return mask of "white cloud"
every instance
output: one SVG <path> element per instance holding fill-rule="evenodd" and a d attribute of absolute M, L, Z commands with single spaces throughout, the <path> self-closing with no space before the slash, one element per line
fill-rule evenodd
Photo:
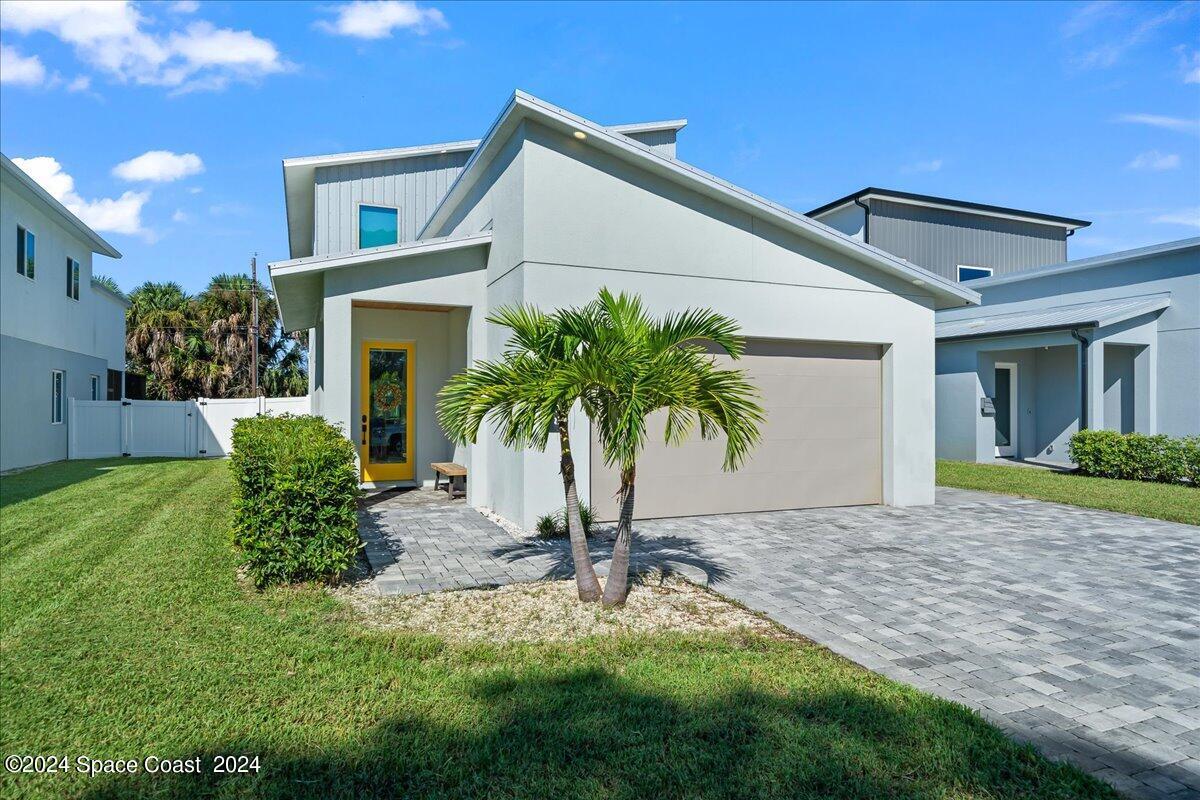
<path fill-rule="evenodd" d="M 178 154 L 164 150 L 153 150 L 119 164 L 113 168 L 112 172 L 114 176 L 126 181 L 170 182 L 201 173 L 204 169 L 204 165 L 200 157 L 193 153 Z"/>
<path fill-rule="evenodd" d="M 336 15 L 332 21 L 322 20 L 315 24 L 318 28 L 330 33 L 364 39 L 378 39 L 390 37 L 395 29 L 408 29 L 422 36 L 433 29 L 445 29 L 449 26 L 440 10 L 430 7 L 422 7 L 408 0 L 355 0 L 332 9 Z"/>
<path fill-rule="evenodd" d="M 177 209 L 172 216 L 172 220 L 177 223 L 185 223 L 190 221 L 190 216 L 181 209 Z"/>
<path fill-rule="evenodd" d="M 1143 19 L 1135 24 L 1123 21 L 1110 40 L 1101 42 L 1074 59 L 1075 65 L 1083 69 L 1111 67 L 1120 61 L 1128 51 L 1150 40 L 1159 29 L 1170 24 L 1187 20 L 1195 13 L 1196 4 L 1191 2 L 1179 2 L 1154 15 Z M 1105 18 L 1125 16 L 1131 8 L 1141 8 L 1124 4 L 1107 3 L 1103 4 L 1092 3 L 1082 9 L 1063 27 L 1064 35 L 1071 37 L 1091 28 Z"/>
<path fill-rule="evenodd" d="M 1117 117 L 1116 121 L 1121 122 L 1139 124 L 1185 133 L 1200 134 L 1200 119 L 1189 119 L 1158 115 L 1137 113 L 1139 114 L 1124 114 Z"/>
<path fill-rule="evenodd" d="M 905 174 L 928 173 L 940 171 L 944 162 L 942 158 L 933 159 L 915 162 L 901 167 L 900 171 Z"/>
<path fill-rule="evenodd" d="M 1154 171 L 1160 171 L 1176 169 L 1181 165 L 1181 157 L 1177 154 L 1165 154 L 1155 150 L 1150 150 L 1137 155 L 1127 166 L 1131 169 L 1144 169 Z"/>
<path fill-rule="evenodd" d="M 1184 83 L 1200 83 L 1200 50 L 1191 51 L 1185 46 L 1181 45 L 1175 49 L 1179 53 L 1180 59 L 1180 68 Z"/>
<path fill-rule="evenodd" d="M 153 22 L 142 15 L 136 6 L 127 0 L 94 3 L 73 1 L 41 2 L 34 0 L 1 0 L 0 27 L 21 33 L 48 32 L 73 47 L 78 58 L 121 81 L 168 87 L 180 91 L 224 88 L 232 80 L 249 81 L 290 68 L 273 43 L 250 32 L 216 28 L 208 22 L 195 21 L 183 29 L 160 34 L 149 30 Z"/>
<path fill-rule="evenodd" d="M 91 86 L 91 81 L 90 77 L 81 75 L 69 82 L 66 88 L 70 92 L 85 92 L 89 90 Z"/>
<path fill-rule="evenodd" d="M 0 83 L 27 86 L 39 86 L 45 83 L 47 74 L 44 65 L 36 55 L 26 57 L 14 48 L 4 45 L 0 45 Z"/>
<path fill-rule="evenodd" d="M 1155 217 L 1151 221 L 1155 223 L 1172 224 L 1176 225 L 1200 228 L 1200 206 L 1195 207 L 1185 208 Z"/>
<path fill-rule="evenodd" d="M 1104 20 L 1120 13 L 1120 5 L 1112 0 L 1096 0 L 1078 7 L 1061 26 L 1063 36 L 1069 38 L 1076 36 L 1096 26 Z"/>
<path fill-rule="evenodd" d="M 170 12 L 178 14 L 190 14 L 195 13 L 200 9 L 200 4 L 195 0 L 178 0 L 169 4 L 168 9 Z"/>
<path fill-rule="evenodd" d="M 139 235 L 149 238 L 153 235 L 141 226 L 141 211 L 150 196 L 150 192 L 139 192 L 127 191 L 118 198 L 101 198 L 93 200 L 85 200 L 75 191 L 74 180 L 53 157 L 40 156 L 28 159 L 13 158 L 14 163 L 86 224 L 97 231 Z"/>

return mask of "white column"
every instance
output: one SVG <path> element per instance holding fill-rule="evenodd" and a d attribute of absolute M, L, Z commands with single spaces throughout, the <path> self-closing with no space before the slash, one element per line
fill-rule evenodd
<path fill-rule="evenodd" d="M 1087 377 L 1087 428 L 1094 430 L 1103 430 L 1106 426 L 1104 416 L 1104 341 L 1094 341 L 1088 346 Z"/>
<path fill-rule="evenodd" d="M 1157 336 L 1151 343 L 1139 348 L 1134 359 L 1134 428 L 1137 432 L 1152 435 L 1158 433 L 1157 412 Z"/>

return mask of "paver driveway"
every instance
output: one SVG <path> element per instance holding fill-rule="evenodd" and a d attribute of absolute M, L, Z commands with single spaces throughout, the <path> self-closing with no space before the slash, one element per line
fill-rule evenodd
<path fill-rule="evenodd" d="M 936 506 L 907 509 L 862 507 L 687 518 L 639 522 L 635 544 L 642 566 L 670 560 L 704 568 L 714 588 L 873 670 L 972 707 L 1019 738 L 1033 742 L 1048 756 L 1068 759 L 1139 798 L 1200 798 L 1200 528 L 985 493 L 941 488 Z M 381 591 L 419 591 L 571 574 L 564 542 L 523 546 L 463 503 L 385 500 L 365 513 L 364 531 Z M 595 545 L 596 557 L 607 558 L 607 545 Z"/>

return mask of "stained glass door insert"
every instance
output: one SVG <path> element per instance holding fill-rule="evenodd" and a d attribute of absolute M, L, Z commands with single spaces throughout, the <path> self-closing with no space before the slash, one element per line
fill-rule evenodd
<path fill-rule="evenodd" d="M 366 342 L 363 347 L 362 409 L 360 439 L 362 450 L 363 480 L 368 481 L 391 481 L 412 479 L 414 475 L 412 450 L 414 409 L 412 400 L 414 367 L 412 344 Z"/>

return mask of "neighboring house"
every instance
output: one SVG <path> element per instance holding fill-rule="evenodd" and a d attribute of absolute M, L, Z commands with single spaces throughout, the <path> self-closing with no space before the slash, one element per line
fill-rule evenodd
<path fill-rule="evenodd" d="M 1007 274 L 1035 267 L 1062 263 L 1067 260 L 1067 239 L 1076 230 L 1091 224 L 1087 221 L 1034 212 L 918 194 L 869 187 L 807 212 L 809 216 L 839 231 L 952 280 L 963 281 Z"/>
<path fill-rule="evenodd" d="M 973 281 L 969 285 L 982 294 L 982 306 L 937 313 L 937 455 L 945 458 L 989 463 L 998 456 L 1068 462 L 1067 441 L 1080 427 L 1178 435 L 1200 435 L 1200 237 Z"/>
<path fill-rule="evenodd" d="M 557 453 L 507 450 L 487 431 L 472 447 L 456 449 L 444 437 L 434 416 L 437 393 L 447 379 L 476 360 L 500 356 L 506 332 L 484 318 L 499 305 L 524 302 L 546 309 L 589 302 L 601 287 L 637 292 L 654 314 L 707 305 L 738 319 L 750 343 L 743 363 L 761 389 L 769 415 L 762 444 L 738 474 L 720 471 L 722 443 L 694 441 L 675 449 L 653 442 L 639 465 L 638 515 L 645 517 L 854 504 L 926 504 L 934 499 L 934 310 L 976 303 L 975 291 L 855 240 L 673 158 L 680 121 L 608 128 L 517 91 L 481 141 L 284 160 L 283 167 L 291 258 L 269 266 L 286 330 L 311 329 L 310 386 L 314 411 L 338 425 L 359 445 L 364 484 L 431 483 L 430 461 L 455 460 L 469 467 L 468 501 L 531 528 L 537 516 L 563 505 Z M 612 518 L 616 485 L 582 414 L 571 419 L 582 491 L 603 519 Z"/>
<path fill-rule="evenodd" d="M 121 399 L 125 360 L 125 312 L 129 301 L 92 281 L 92 253 L 120 259 L 120 253 L 78 219 L 7 158 L 0 153 L 0 411 L 0 471 L 68 458 L 67 413 L 69 399 Z"/>

